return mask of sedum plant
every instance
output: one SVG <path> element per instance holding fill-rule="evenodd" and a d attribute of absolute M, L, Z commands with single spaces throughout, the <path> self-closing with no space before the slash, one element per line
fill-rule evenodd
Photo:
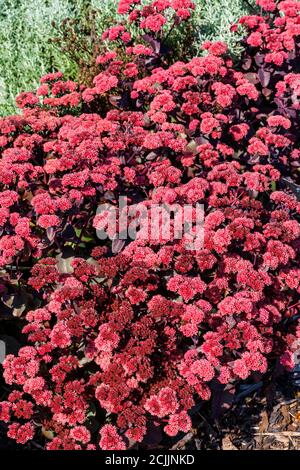
<path fill-rule="evenodd" d="M 89 449 L 120 450 L 134 445 L 147 448 L 148 436 L 155 429 L 168 438 L 191 429 L 194 406 L 210 399 L 216 386 L 235 387 L 243 380 L 271 373 L 276 363 L 292 369 L 295 355 L 299 350 L 299 326 L 298 313 L 300 282 L 299 257 L 299 201 L 286 182 L 298 183 L 299 76 L 295 60 L 299 55 L 299 2 L 257 0 L 263 14 L 243 17 L 236 28 L 245 28 L 245 40 L 240 62 L 234 64 L 223 42 L 204 42 L 204 55 L 174 62 L 174 54 L 166 41 L 181 23 L 188 22 L 195 5 L 189 0 L 157 0 L 142 3 L 138 0 L 121 0 L 117 9 L 121 20 L 102 34 L 105 45 L 97 59 L 98 71 L 90 87 L 83 87 L 55 72 L 43 76 L 38 91 L 20 94 L 16 100 L 22 115 L 5 117 L 0 122 L 2 156 L 0 162 L 0 221 L 1 225 L 0 254 L 2 301 L 15 297 L 22 290 L 32 297 L 24 307 L 26 345 L 5 359 L 3 377 L 12 390 L 0 406 L 0 418 L 8 425 L 8 436 L 23 444 L 38 437 L 48 450 Z M 99 204 L 117 205 L 118 197 L 125 196 L 129 206 L 139 203 L 146 208 L 155 204 L 204 205 L 204 245 L 187 250 L 186 239 L 177 239 L 174 231 L 155 240 L 137 235 L 135 240 L 107 242 L 96 238 L 95 229 L 106 228 L 101 214 L 95 215 Z M 126 27 L 129 23 L 140 32 L 134 40 Z"/>

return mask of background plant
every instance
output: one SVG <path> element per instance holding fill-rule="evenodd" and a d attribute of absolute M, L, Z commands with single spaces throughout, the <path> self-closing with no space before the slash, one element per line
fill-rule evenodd
<path fill-rule="evenodd" d="M 1 46 L 0 63 L 1 70 L 0 75 L 0 113 L 4 115 L 15 111 L 15 96 L 21 91 L 35 87 L 41 75 L 52 70 L 62 70 L 70 78 L 75 78 L 78 71 L 77 63 L 69 58 L 64 52 L 59 50 L 50 40 L 56 33 L 53 22 L 61 23 L 65 19 L 79 19 L 83 17 L 87 4 L 93 6 L 93 1 L 81 0 L 56 0 L 52 1 L 44 0 L 26 0 L 22 1 L 8 0 L 0 0 L 0 42 Z M 115 2 L 111 0 L 96 1 L 101 7 L 101 13 L 99 17 L 99 30 L 104 29 L 115 13 Z"/>
<path fill-rule="evenodd" d="M 0 116 L 15 112 L 15 96 L 21 91 L 36 88 L 40 76 L 49 71 L 62 70 L 67 78 L 74 79 L 84 79 L 90 69 L 89 78 L 93 75 L 93 68 L 95 53 L 95 48 L 91 46 L 90 28 L 86 28 L 91 9 L 96 12 L 95 21 L 99 34 L 115 20 L 116 0 L 56 0 L 52 1 L 44 0 L 25 0 L 21 1 L 9 0 L 0 0 L 0 42 L 1 46 L 0 61 Z M 195 49 L 199 52 L 199 47 L 204 39 L 215 39 L 226 40 L 232 49 L 236 51 L 236 42 L 233 35 L 230 31 L 230 25 L 251 9 L 244 0 L 212 0 L 208 2 L 201 0 L 197 0 L 195 13 L 190 33 L 195 41 Z M 71 26 L 77 37 L 75 44 L 80 45 L 75 51 L 74 46 L 74 36 L 70 37 L 68 30 Z M 84 71 L 80 73 L 80 64 L 84 66 Z M 81 50 L 84 43 L 85 51 Z M 65 19 L 65 27 L 62 26 Z M 181 41 L 178 36 L 177 42 Z"/>

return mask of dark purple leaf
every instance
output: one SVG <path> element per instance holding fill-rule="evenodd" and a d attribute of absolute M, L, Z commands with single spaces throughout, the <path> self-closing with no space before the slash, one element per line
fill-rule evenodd
<path fill-rule="evenodd" d="M 74 270 L 72 266 L 72 263 L 74 259 L 74 252 L 71 247 L 68 247 L 64 248 L 63 252 L 56 256 L 57 262 L 57 268 L 60 273 L 64 274 L 68 274 L 73 273 Z"/>
<path fill-rule="evenodd" d="M 265 113 L 258 113 L 257 115 L 256 113 L 256 118 L 262 120 L 269 118 L 267 117 L 269 116 Z"/>
<path fill-rule="evenodd" d="M 46 229 L 46 234 L 49 241 L 52 242 L 54 240 L 56 232 L 55 231 L 53 227 L 50 227 Z"/>
<path fill-rule="evenodd" d="M 0 346 L 0 363 L 2 363 L 6 356 L 9 354 L 17 355 L 19 350 L 21 346 L 19 342 L 13 337 L 8 335 L 2 334 L 4 335 L 0 335 L 0 343 L 2 343 Z"/>
<path fill-rule="evenodd" d="M 225 386 L 215 381 L 212 385 L 212 418 L 217 419 L 227 410 L 232 406 L 234 400 L 235 394 L 235 388 L 233 387 L 229 388 L 230 386 L 225 387 Z"/>
<path fill-rule="evenodd" d="M 143 440 L 143 444 L 147 446 L 149 448 L 155 448 L 161 442 L 162 438 L 162 433 L 161 426 L 154 423 L 149 423 L 147 427 L 147 431 L 145 436 Z"/>
<path fill-rule="evenodd" d="M 160 51 L 161 46 L 161 42 L 155 39 L 150 35 L 148 34 L 144 34 L 143 37 L 144 41 L 148 43 L 152 48 L 154 51 L 154 52 L 158 54 Z"/>
<path fill-rule="evenodd" d="M 74 229 L 71 224 L 66 224 L 66 225 L 60 235 L 65 239 L 69 240 L 74 238 L 76 235 L 76 233 Z"/>
<path fill-rule="evenodd" d="M 118 107 L 121 99 L 121 96 L 119 95 L 110 95 L 109 97 L 109 101 L 112 105 L 113 106 Z"/>
<path fill-rule="evenodd" d="M 245 60 L 244 61 L 242 68 L 245 70 L 249 70 L 252 64 L 252 59 L 250 58 L 248 58 Z"/>
<path fill-rule="evenodd" d="M 141 108 L 143 106 L 143 102 L 141 100 L 137 99 L 136 102 L 136 106 L 137 108 Z"/>
<path fill-rule="evenodd" d="M 258 71 L 258 77 L 261 84 L 264 88 L 267 87 L 270 81 L 271 74 L 269 71 L 265 70 L 262 68 L 261 67 Z"/>
<path fill-rule="evenodd" d="M 249 82 L 253 84 L 257 84 L 259 81 L 258 76 L 257 74 L 253 72 L 248 72 L 250 73 L 245 74 L 245 76 Z"/>
<path fill-rule="evenodd" d="M 260 161 L 260 156 L 254 155 L 250 156 L 250 157 L 248 161 L 249 164 L 254 165 L 259 163 Z"/>
<path fill-rule="evenodd" d="M 245 384 L 240 386 L 240 392 L 236 395 L 235 399 L 235 403 L 236 402 L 242 398 L 243 398 L 251 394 L 257 390 L 258 390 L 263 386 L 263 382 L 261 381 L 259 382 L 258 382 L 250 384 Z"/>
<path fill-rule="evenodd" d="M 261 66 L 263 64 L 264 60 L 264 55 L 262 54 L 258 54 L 260 53 L 256 54 L 255 59 L 256 64 L 259 66 Z"/>
<path fill-rule="evenodd" d="M 293 60 L 297 57 L 296 54 L 295 50 L 293 50 L 289 52 L 288 57 L 289 60 Z"/>
<path fill-rule="evenodd" d="M 202 136 L 200 137 L 195 138 L 195 143 L 196 141 L 197 145 L 200 145 L 209 143 L 209 140 L 206 138 Z"/>
<path fill-rule="evenodd" d="M 154 152 L 150 152 L 147 156 L 146 159 L 147 161 L 151 161 L 155 159 L 157 156 L 158 155 Z"/>
<path fill-rule="evenodd" d="M 283 100 L 279 98 L 275 98 L 274 101 L 274 102 L 277 106 L 279 108 L 284 109 L 284 104 Z"/>
<path fill-rule="evenodd" d="M 2 299 L 3 304 L 10 309 L 12 315 L 16 317 L 20 317 L 25 310 L 29 301 L 30 297 L 25 291 L 21 291 L 20 293 L 6 294 L 3 295 L 1 301 Z"/>
<path fill-rule="evenodd" d="M 262 92 L 265 97 L 267 97 L 271 95 L 272 94 L 272 90 L 268 88 L 263 88 Z"/>
<path fill-rule="evenodd" d="M 111 201 L 115 201 L 115 197 L 113 192 L 111 191 L 106 191 L 103 196 L 105 200 Z"/>
<path fill-rule="evenodd" d="M 121 240 L 117 238 L 115 238 L 112 242 L 112 252 L 115 254 L 119 253 L 123 248 L 125 244 L 125 240 Z"/>
<path fill-rule="evenodd" d="M 286 186 L 291 190 L 296 197 L 299 202 L 300 200 L 300 185 L 295 184 L 290 177 L 282 177 L 281 180 L 284 184 Z"/>
<path fill-rule="evenodd" d="M 294 119 L 298 118 L 297 117 L 297 111 L 294 109 L 288 108 L 290 109 L 286 109 L 285 112 L 288 114 L 289 118 Z"/>

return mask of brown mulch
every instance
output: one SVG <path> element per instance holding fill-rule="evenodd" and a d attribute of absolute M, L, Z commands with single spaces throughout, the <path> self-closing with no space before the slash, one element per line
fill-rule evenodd
<path fill-rule="evenodd" d="M 290 376 L 282 378 L 282 383 L 263 388 L 243 398 L 232 405 L 230 409 L 217 419 L 211 419 L 210 409 L 198 411 L 196 418 L 199 424 L 194 431 L 184 436 L 173 445 L 172 449 L 225 450 L 300 450 L 300 391 L 290 383 Z"/>

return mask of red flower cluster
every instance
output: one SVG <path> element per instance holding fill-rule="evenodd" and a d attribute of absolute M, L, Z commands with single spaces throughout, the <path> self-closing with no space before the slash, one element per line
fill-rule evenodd
<path fill-rule="evenodd" d="M 193 4 L 187 0 L 157 0 L 143 7 L 139 1 L 121 0 L 118 10 L 143 29 L 136 45 L 122 23 L 105 32 L 105 38 L 116 43 L 116 51 L 102 54 L 93 88 L 80 88 L 57 73 L 45 76 L 37 93 L 22 94 L 18 101 L 23 113 L 0 120 L 0 144 L 3 150 L 0 165 L 0 267 L 6 273 L 0 286 L 6 297 L 13 294 L 17 279 L 37 302 L 27 310 L 24 331 L 31 346 L 22 347 L 17 357 L 9 355 L 4 362 L 4 379 L 14 389 L 0 405 L 0 418 L 9 424 L 8 435 L 23 444 L 43 429 L 48 449 L 125 449 L 131 441 L 142 443 L 153 425 L 160 427 L 171 437 L 192 427 L 190 411 L 197 401 L 210 399 L 212 381 L 235 384 L 255 372 L 264 373 L 277 358 L 287 367 L 293 366 L 293 353 L 299 349 L 299 326 L 296 321 L 300 289 L 299 248 L 299 223 L 300 205 L 284 180 L 297 184 L 299 161 L 299 83 L 294 64 L 299 55 L 299 26 L 299 2 L 258 2 L 268 13 L 266 17 L 251 16 L 240 20 L 249 30 L 241 66 L 234 66 L 223 43 L 205 43 L 206 55 L 167 66 L 160 54 L 160 37 L 171 16 L 187 19 Z M 153 203 L 203 204 L 205 212 L 204 243 L 200 250 L 187 250 L 185 240 L 170 238 L 148 242 L 139 238 L 115 250 L 95 237 L 96 209 L 101 202 L 115 203 L 119 195 L 126 195 L 129 205 L 142 201 L 147 207 Z M 30 273 L 20 269 L 30 265 Z"/>

